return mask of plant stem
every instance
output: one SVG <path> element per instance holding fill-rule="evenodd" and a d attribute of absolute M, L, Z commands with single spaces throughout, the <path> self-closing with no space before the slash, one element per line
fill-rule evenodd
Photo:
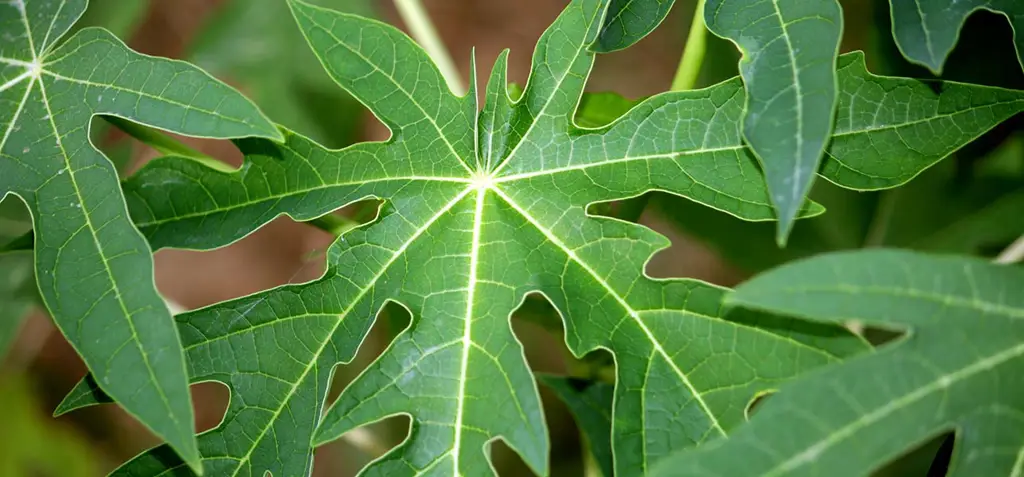
<path fill-rule="evenodd" d="M 898 188 L 881 192 L 878 201 L 875 211 L 862 245 L 865 248 L 882 246 L 884 244 L 895 208 L 897 200 Z"/>
<path fill-rule="evenodd" d="M 465 93 L 466 89 L 455 65 L 424 8 L 420 0 L 395 0 L 396 7 L 402 19 L 410 30 L 411 35 L 426 51 L 438 68 L 450 87 L 456 94 L 461 95 Z"/>
<path fill-rule="evenodd" d="M 997 264 L 1013 264 L 1024 260 L 1024 235 L 1022 235 L 998 255 L 994 262 Z"/>
<path fill-rule="evenodd" d="M 680 91 L 693 89 L 697 82 L 706 52 L 706 41 L 707 31 L 704 21 L 704 8 L 705 0 L 697 0 L 697 4 L 679 65 L 671 86 L 671 91 Z"/>

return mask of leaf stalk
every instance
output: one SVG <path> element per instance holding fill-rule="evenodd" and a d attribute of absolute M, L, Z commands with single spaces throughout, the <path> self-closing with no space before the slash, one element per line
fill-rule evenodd
<path fill-rule="evenodd" d="M 704 12 L 705 0 L 698 0 L 693 16 L 679 65 L 671 86 L 671 91 L 681 91 L 693 89 L 696 85 L 706 52 L 706 44 L 707 30 L 704 20 Z"/>
<path fill-rule="evenodd" d="M 442 42 L 438 33 L 420 0 L 395 0 L 395 4 L 399 14 L 407 26 L 411 35 L 416 41 L 428 54 L 440 71 L 442 75 L 446 80 L 450 89 L 460 96 L 466 92 L 466 87 L 449 53 Z"/>

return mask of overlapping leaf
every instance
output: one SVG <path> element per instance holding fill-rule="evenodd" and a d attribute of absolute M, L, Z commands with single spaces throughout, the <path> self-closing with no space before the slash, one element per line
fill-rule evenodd
<path fill-rule="evenodd" d="M 89 143 L 89 123 L 94 114 L 112 115 L 183 133 L 216 137 L 279 136 L 271 124 L 243 97 L 189 65 L 137 55 L 103 29 L 83 29 L 61 45 L 57 43 L 86 8 L 86 0 L 42 1 L 13 0 L 0 3 L 0 194 L 18 195 L 32 212 L 35 237 L 35 270 L 43 300 L 62 332 L 77 349 L 101 385 L 129 411 L 175 447 L 194 466 L 199 462 L 185 371 L 177 332 L 153 283 L 151 249 L 133 227 L 123 201 L 116 172 L 109 161 Z"/>
<path fill-rule="evenodd" d="M 784 244 L 799 210 L 805 200 L 832 132 L 837 90 L 835 68 L 842 28 L 842 13 L 837 0 L 808 1 L 802 0 L 708 0 L 704 17 L 710 31 L 734 41 L 743 53 L 739 68 L 747 90 L 747 109 L 743 119 L 744 136 L 761 163 L 772 201 L 778 213 L 777 243 Z"/>
<path fill-rule="evenodd" d="M 984 9 L 1004 15 L 1015 31 L 1014 42 L 1020 64 L 1024 67 L 1024 3 L 1017 0 L 890 0 L 892 20 L 892 32 L 900 50 L 906 58 L 915 63 L 925 66 L 936 74 L 941 74 L 946 59 L 958 40 L 961 29 L 968 16 L 977 11 Z"/>
<path fill-rule="evenodd" d="M 643 263 L 667 242 L 652 232 L 635 225 L 586 217 L 586 205 L 662 188 L 750 219 L 769 219 L 772 213 L 754 160 L 742 144 L 736 119 L 742 110 L 742 87 L 737 80 L 708 91 L 652 97 L 617 123 L 601 130 L 576 130 L 570 121 L 594 58 L 587 48 L 596 36 L 605 5 L 595 0 L 574 1 L 540 40 L 530 81 L 519 102 L 512 105 L 505 91 L 504 60 L 496 67 L 479 120 L 475 95 L 455 98 L 422 51 L 390 26 L 292 1 L 298 23 L 331 75 L 393 130 L 393 139 L 332 152 L 291 133 L 282 147 L 258 139 L 239 142 L 248 159 L 241 172 L 221 173 L 186 160 L 155 161 L 125 186 L 137 221 L 155 246 L 209 248 L 232 242 L 283 212 L 305 221 L 367 196 L 387 199 L 378 221 L 348 234 L 330 249 L 326 276 L 310 284 L 286 287 L 179 316 L 193 380 L 222 380 L 234 391 L 224 423 L 199 439 L 208 471 L 229 475 L 302 475 L 310 470 L 312 440 L 322 443 L 358 426 L 401 412 L 414 416 L 410 439 L 366 470 L 370 474 L 457 473 L 482 476 L 491 472 L 483 446 L 501 437 L 539 473 L 546 473 L 548 446 L 536 386 L 509 325 L 509 316 L 529 291 L 543 292 L 565 316 L 569 346 L 579 355 L 602 346 L 616 352 L 619 367 L 614 430 L 620 472 L 634 475 L 674 447 L 699 444 L 739 422 L 750 397 L 804 370 L 836 359 L 808 342 L 817 335 L 845 342 L 850 338 L 832 327 L 777 335 L 764 330 L 763 323 L 720 319 L 720 289 L 692 281 L 652 281 L 642 274 Z M 375 364 L 342 394 L 314 435 L 332 367 L 351 358 L 378 309 L 392 299 L 412 311 L 413 323 Z M 166 470 L 167 452 L 159 449 L 124 466 L 124 475 L 148 475 Z"/>
<path fill-rule="evenodd" d="M 275 122 L 306 135 L 329 148 L 350 145 L 356 138 L 361 110 L 359 103 L 340 90 L 322 69 L 292 21 L 287 4 L 282 0 L 232 0 L 220 6 L 213 17 L 206 22 L 187 57 L 198 66 L 218 77 L 238 85 Z M 315 4 L 357 14 L 370 15 L 369 0 L 316 0 Z M 287 67 L 268 67 L 268 65 L 287 65 Z"/>
<path fill-rule="evenodd" d="M 331 151 L 292 133 L 281 146 L 261 140 L 238 141 L 248 160 L 239 172 L 218 172 L 191 161 L 170 158 L 152 163 L 124 185 L 134 219 L 155 247 L 211 248 L 231 243 L 282 213 L 306 221 L 368 196 L 387 199 L 378 221 L 346 235 L 329 250 L 326 276 L 310 284 L 285 287 L 179 316 L 193 381 L 220 380 L 234 391 L 224 423 L 199 439 L 208 470 L 229 475 L 302 475 L 310 470 L 312 446 L 364 424 L 403 412 L 414 417 L 410 439 L 366 470 L 369 474 L 490 473 L 483 445 L 501 437 L 541 474 L 547 467 L 547 439 L 533 381 L 507 319 L 528 292 L 543 292 L 565 317 L 569 348 L 579 355 L 600 347 L 614 351 L 619 368 L 613 434 L 618 472 L 636 474 L 673 449 L 703 442 L 739 423 L 751 396 L 811 367 L 831 362 L 838 356 L 807 340 L 817 332 L 845 340 L 835 329 L 806 330 L 786 336 L 766 332 L 763 321 L 722 320 L 719 289 L 688 281 L 652 281 L 642 274 L 643 263 L 667 242 L 646 228 L 586 216 L 586 205 L 662 189 L 755 221 L 773 216 L 755 160 L 742 141 L 739 123 L 744 103 L 742 84 L 736 79 L 706 90 L 658 95 L 643 102 L 614 124 L 595 130 L 574 129 L 571 119 L 594 57 L 587 48 L 596 36 L 604 5 L 596 0 L 573 2 L 539 41 L 530 80 L 518 103 L 507 98 L 503 56 L 491 77 L 483 110 L 478 114 L 475 94 L 455 98 L 422 50 L 390 26 L 292 1 L 300 27 L 333 78 L 369 107 L 393 132 L 392 140 Z M 317 427 L 332 367 L 351 358 L 380 307 L 393 299 L 411 310 L 414 320 L 380 359 L 342 394 Z M 855 55 L 842 73 L 861 86 L 844 97 L 858 113 L 846 131 L 847 140 L 870 144 L 905 126 L 904 107 L 863 83 L 872 78 Z M 967 126 L 985 129 L 1014 111 L 1009 93 L 996 90 L 955 111 L 1010 105 Z M 160 448 L 124 466 L 124 476 L 163 472 L 172 459 Z M 848 147 L 833 156 L 870 172 L 877 162 L 854 160 L 866 151 Z M 76 406 L 96 399 L 87 391 L 76 396 Z"/>
<path fill-rule="evenodd" d="M 1019 267 L 995 266 L 972 258 L 930 257 L 909 252 L 873 251 L 835 254 L 788 265 L 742 284 L 730 298 L 734 304 L 832 323 L 853 320 L 907 332 L 906 336 L 876 353 L 855 358 L 834 367 L 818 370 L 785 386 L 760 407 L 750 423 L 723 440 L 668 459 L 655 475 L 748 476 L 863 476 L 917 444 L 946 431 L 955 430 L 958 437 L 948 474 L 955 477 L 1014 475 L 1020 471 L 1024 446 L 1022 367 L 1024 363 L 1024 272 Z"/>

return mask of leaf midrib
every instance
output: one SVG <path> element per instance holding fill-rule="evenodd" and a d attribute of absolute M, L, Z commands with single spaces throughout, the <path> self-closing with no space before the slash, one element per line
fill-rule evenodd
<path fill-rule="evenodd" d="M 810 463 L 814 462 L 821 453 L 849 438 L 861 429 L 871 425 L 902 409 L 935 393 L 949 388 L 956 384 L 977 374 L 997 367 L 1024 354 L 1024 342 L 981 359 L 954 372 L 942 375 L 922 386 L 895 399 L 890 399 L 882 406 L 837 429 L 822 440 L 776 466 L 761 476 L 766 477 L 781 476 Z"/>
<path fill-rule="evenodd" d="M 333 327 L 325 335 L 325 339 L 312 354 L 312 359 L 292 385 L 279 406 L 270 417 L 267 422 L 272 423 L 279 417 L 300 385 L 311 371 L 316 367 L 321 356 L 346 317 L 374 287 L 376 283 L 405 252 L 408 247 L 412 244 L 436 222 L 462 200 L 473 189 L 467 188 L 456 195 L 453 199 L 443 206 L 419 228 L 394 252 L 392 256 L 366 284 L 363 288 L 345 309 L 337 315 L 337 319 Z M 268 423 L 252 441 L 254 444 L 244 456 L 239 459 L 239 464 L 230 477 L 236 477 L 241 469 L 244 463 L 248 462 L 258 445 L 272 426 Z"/>

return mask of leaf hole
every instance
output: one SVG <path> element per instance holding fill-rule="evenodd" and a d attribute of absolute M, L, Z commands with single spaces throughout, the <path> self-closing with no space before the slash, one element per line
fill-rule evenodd
<path fill-rule="evenodd" d="M 225 384 L 215 381 L 208 381 L 192 384 L 190 388 L 195 416 L 196 432 L 201 433 L 219 426 L 224 420 L 229 406 L 230 390 Z"/>

